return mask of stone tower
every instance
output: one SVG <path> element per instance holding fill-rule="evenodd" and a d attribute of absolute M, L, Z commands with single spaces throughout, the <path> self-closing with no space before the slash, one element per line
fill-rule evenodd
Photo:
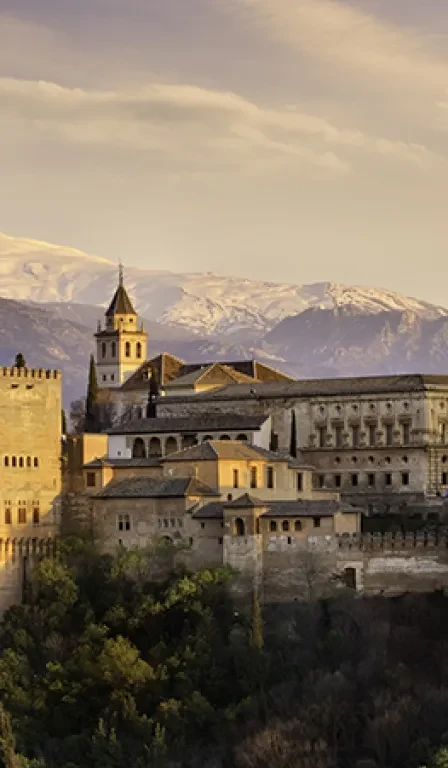
<path fill-rule="evenodd" d="M 110 305 L 105 314 L 105 324 L 103 329 L 99 323 L 96 335 L 96 363 L 99 388 L 116 388 L 121 386 L 126 380 L 143 362 L 146 358 L 147 336 L 142 324 L 138 325 L 138 316 L 133 307 L 123 283 L 123 268 L 120 263 L 118 285 Z"/>

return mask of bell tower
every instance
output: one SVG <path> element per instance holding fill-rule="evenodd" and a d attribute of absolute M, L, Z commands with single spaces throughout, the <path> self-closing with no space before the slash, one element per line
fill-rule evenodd
<path fill-rule="evenodd" d="M 102 329 L 100 321 L 95 335 L 96 343 L 96 365 L 99 388 L 116 388 L 121 386 L 126 380 L 146 360 L 147 342 L 147 334 L 144 330 L 142 323 L 138 324 L 138 316 L 134 309 L 124 285 L 123 266 L 119 265 L 118 285 L 112 300 L 105 314 L 105 323 Z"/>

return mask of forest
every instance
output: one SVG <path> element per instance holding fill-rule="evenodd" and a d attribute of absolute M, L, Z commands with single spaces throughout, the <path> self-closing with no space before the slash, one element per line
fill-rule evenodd
<path fill-rule="evenodd" d="M 305 768 L 448 768 L 448 599 L 442 594 L 364 598 L 343 588 L 331 599 L 261 607 L 257 598 L 242 606 L 231 600 L 231 572 L 222 570 L 155 575 L 151 551 L 122 551 L 113 556 L 101 554 L 80 539 L 65 539 L 57 556 L 37 563 L 22 603 L 7 610 L 0 625 L 0 766 L 15 768 Z"/>

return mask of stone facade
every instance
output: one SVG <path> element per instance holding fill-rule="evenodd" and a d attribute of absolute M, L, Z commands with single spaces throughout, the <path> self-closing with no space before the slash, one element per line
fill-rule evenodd
<path fill-rule="evenodd" d="M 0 370 L 0 429 L 2 437 L 0 459 L 0 568 L 2 574 L 0 580 L 0 612 L 13 603 L 21 599 L 24 575 L 31 562 L 41 554 L 52 551 L 53 542 L 59 531 L 60 518 L 61 468 L 61 374 L 57 371 L 5 368 Z"/>
<path fill-rule="evenodd" d="M 158 411 L 160 416 L 173 417 L 204 412 L 224 411 L 270 415 L 272 422 L 272 431 L 280 449 L 288 450 L 291 443 L 292 413 L 295 413 L 297 447 L 304 462 L 316 466 L 316 487 L 337 489 L 345 500 L 363 507 L 367 515 L 403 512 L 437 502 L 448 491 L 448 377 L 426 376 L 402 376 L 296 382 L 288 385 L 262 384 L 251 392 L 244 386 L 228 387 L 212 395 L 193 398 L 166 398 L 159 400 Z"/>

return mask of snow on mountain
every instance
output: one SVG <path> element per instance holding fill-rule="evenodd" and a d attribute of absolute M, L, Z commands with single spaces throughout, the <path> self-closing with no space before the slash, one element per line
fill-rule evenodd
<path fill-rule="evenodd" d="M 373 315 L 386 311 L 408 312 L 419 319 L 430 320 L 448 316 L 448 310 L 386 290 L 362 287 L 350 287 L 334 283 L 320 283 L 300 286 L 221 276 L 210 273 L 200 274 L 189 273 L 177 274 L 166 271 L 125 267 L 126 286 L 140 314 L 152 321 L 190 331 L 202 337 L 228 337 L 232 345 L 260 338 L 285 319 L 313 308 L 362 315 Z M 117 265 L 107 260 L 71 248 L 0 234 L 0 297 L 28 302 L 69 302 L 83 304 L 105 305 L 111 298 L 117 282 Z"/>

